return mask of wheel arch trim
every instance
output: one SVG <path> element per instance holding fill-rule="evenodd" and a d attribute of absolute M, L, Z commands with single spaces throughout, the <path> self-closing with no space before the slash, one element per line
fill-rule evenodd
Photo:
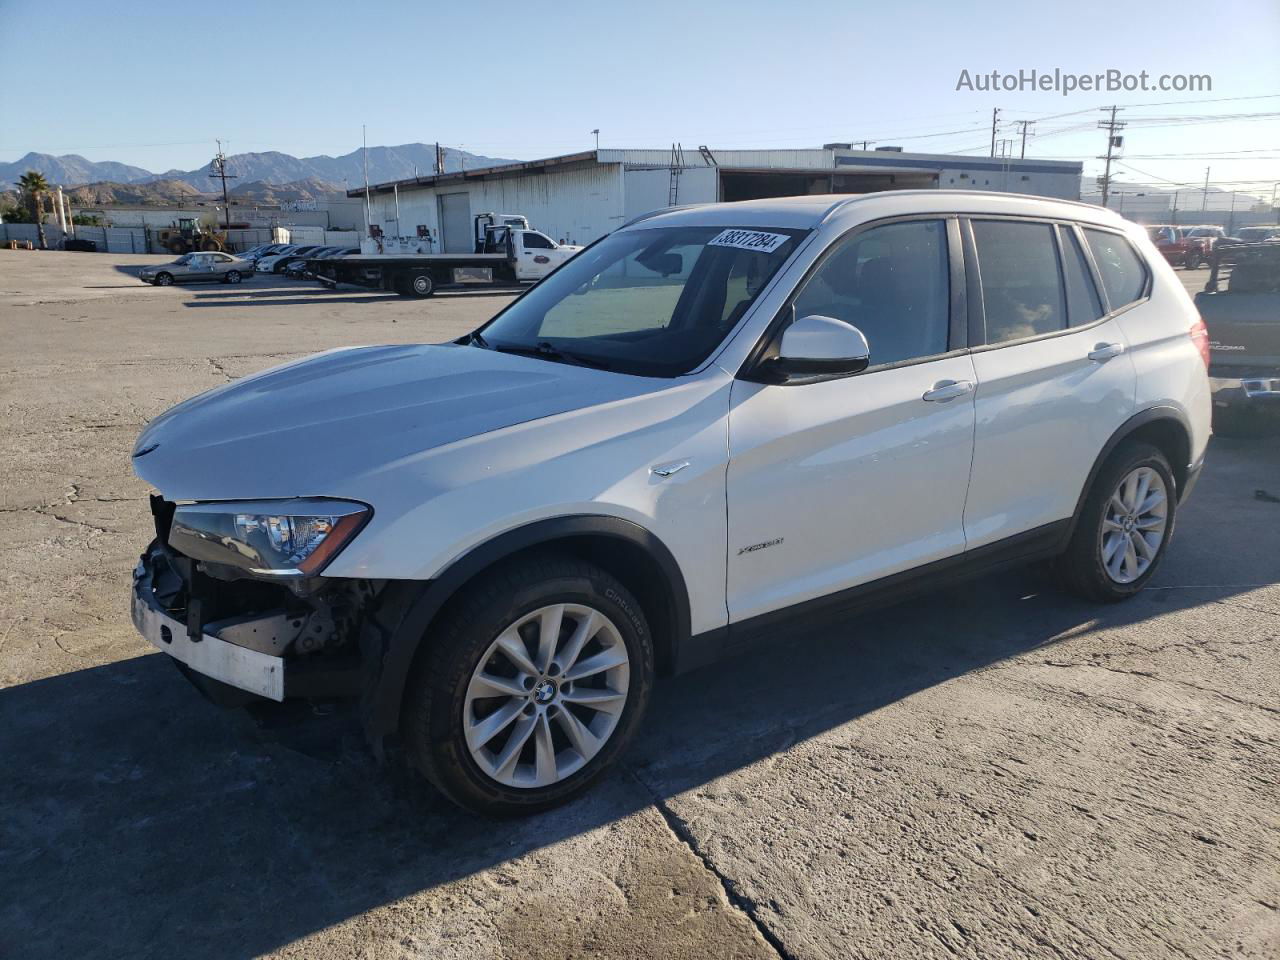
<path fill-rule="evenodd" d="M 392 613 L 393 622 L 382 624 L 385 635 L 380 662 L 371 672 L 362 715 L 367 734 L 375 744 L 398 729 L 405 685 L 430 624 L 453 596 L 474 577 L 498 562 L 530 549 L 576 539 L 614 540 L 644 551 L 659 569 L 670 605 L 664 628 L 653 622 L 655 653 L 665 646 L 667 656 L 674 660 L 691 631 L 691 616 L 687 585 L 678 563 L 666 544 L 648 529 L 632 521 L 609 515 L 574 515 L 543 519 L 499 534 L 461 554 L 430 581 L 394 581 L 389 589 L 402 591 L 401 614 Z M 366 657 L 375 652 L 365 649 Z"/>
<path fill-rule="evenodd" d="M 1127 440 L 1140 431 L 1154 424 L 1170 424 L 1176 426 L 1185 438 L 1189 457 L 1192 440 L 1192 433 L 1188 417 L 1181 409 L 1170 404 L 1160 404 L 1142 410 L 1130 417 L 1113 433 L 1096 458 L 1080 493 L 1072 516 L 1071 531 L 1073 532 L 1080 519 L 1086 499 L 1104 465 L 1115 451 Z M 1175 477 L 1178 497 L 1182 497 L 1187 473 L 1194 465 L 1188 462 L 1171 462 Z"/>

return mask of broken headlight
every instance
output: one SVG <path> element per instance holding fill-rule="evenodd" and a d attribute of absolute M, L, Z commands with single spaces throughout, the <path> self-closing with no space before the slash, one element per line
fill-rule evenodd
<path fill-rule="evenodd" d="M 234 501 L 180 505 L 176 508 L 168 540 L 173 549 L 193 559 L 239 567 L 253 574 L 268 576 L 309 576 L 317 574 L 351 540 L 372 514 L 371 508 L 362 503 L 314 498 L 277 501 L 238 502 Z"/>

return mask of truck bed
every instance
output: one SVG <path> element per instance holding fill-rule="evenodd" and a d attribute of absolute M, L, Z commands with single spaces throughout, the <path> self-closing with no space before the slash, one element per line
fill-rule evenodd
<path fill-rule="evenodd" d="M 498 262 L 506 262 L 508 258 L 502 253 L 483 254 L 469 253 L 441 253 L 437 254 L 354 254 L 342 258 L 342 262 L 378 265 L 405 264 L 421 264 L 435 262 L 457 263 L 461 261 Z"/>

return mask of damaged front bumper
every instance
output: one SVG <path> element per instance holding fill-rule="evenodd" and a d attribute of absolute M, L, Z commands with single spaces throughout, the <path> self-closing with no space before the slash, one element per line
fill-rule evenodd
<path fill-rule="evenodd" d="M 346 642 L 349 631 L 344 622 L 344 601 L 295 598 L 283 587 L 247 581 L 224 583 L 201 573 L 198 564 L 156 541 L 144 553 L 134 571 L 131 604 L 132 620 L 144 639 L 173 659 L 184 674 L 210 699 L 224 706 L 242 705 L 258 699 L 280 701 L 290 698 L 358 697 L 361 687 L 361 661 L 355 644 Z"/>
<path fill-rule="evenodd" d="M 283 701 L 285 697 L 285 662 L 283 658 L 235 644 L 179 620 L 164 610 L 156 597 L 152 573 L 144 557 L 135 569 L 131 608 L 134 625 L 148 642 L 194 672 L 231 687 L 271 700 Z"/>

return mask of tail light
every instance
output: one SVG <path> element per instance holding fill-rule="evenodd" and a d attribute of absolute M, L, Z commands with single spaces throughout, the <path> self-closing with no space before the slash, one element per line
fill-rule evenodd
<path fill-rule="evenodd" d="M 1191 339 L 1196 346 L 1199 352 L 1207 370 L 1210 364 L 1210 336 L 1207 326 L 1201 318 L 1197 317 L 1196 321 L 1191 327 L 1189 333 Z"/>

